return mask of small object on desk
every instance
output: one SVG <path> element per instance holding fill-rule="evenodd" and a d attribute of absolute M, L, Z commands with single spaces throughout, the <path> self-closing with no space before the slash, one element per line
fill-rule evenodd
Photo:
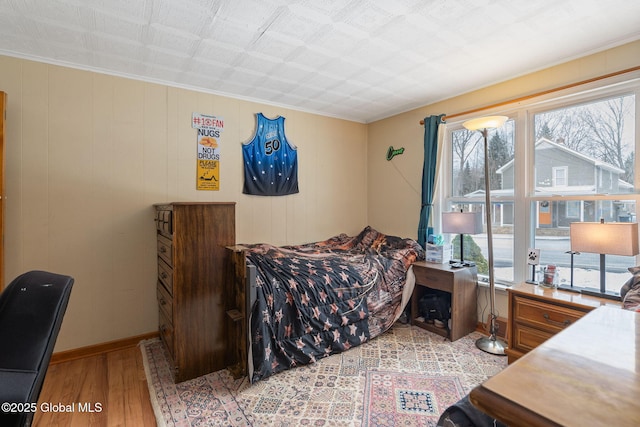
<path fill-rule="evenodd" d="M 539 284 L 544 287 L 553 288 L 557 287 L 557 270 L 555 265 L 548 265 L 544 271 L 544 276 L 543 281 Z"/>
<path fill-rule="evenodd" d="M 531 279 L 526 281 L 527 283 L 534 284 L 538 284 L 538 281 L 536 279 L 536 269 L 539 264 L 540 250 L 536 248 L 529 248 L 528 253 L 527 264 L 531 266 Z"/>
<path fill-rule="evenodd" d="M 455 267 L 457 268 L 462 267 L 472 267 L 476 266 L 475 262 L 471 261 L 462 261 L 455 259 L 451 259 L 449 262 L 449 264 L 453 266 L 455 263 Z"/>
<path fill-rule="evenodd" d="M 451 260 L 452 250 L 452 246 L 449 244 L 440 245 L 430 244 L 426 244 L 426 251 L 425 260 L 430 263 L 441 264 L 447 263 L 450 258 Z"/>
<path fill-rule="evenodd" d="M 459 262 L 452 262 L 454 263 L 450 263 L 450 267 L 453 268 L 460 268 L 464 267 L 464 264 L 463 264 Z"/>
<path fill-rule="evenodd" d="M 445 244 L 443 236 L 438 234 L 439 235 L 435 235 L 431 234 L 433 235 L 429 235 L 427 243 L 432 244 L 437 246 L 441 246 Z"/>

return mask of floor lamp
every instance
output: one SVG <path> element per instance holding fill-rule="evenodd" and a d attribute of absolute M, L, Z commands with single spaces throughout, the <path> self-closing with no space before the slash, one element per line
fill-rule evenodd
<path fill-rule="evenodd" d="M 492 232 L 490 186 L 488 145 L 488 129 L 498 128 L 503 126 L 508 117 L 504 116 L 487 116 L 466 121 L 462 125 L 467 129 L 473 131 L 480 131 L 484 140 L 484 164 L 485 186 L 485 209 L 488 247 L 488 268 L 491 318 L 490 323 L 490 336 L 481 338 L 476 341 L 476 346 L 481 350 L 496 355 L 505 355 L 506 343 L 496 337 L 497 327 L 496 323 L 495 296 L 494 267 Z"/>

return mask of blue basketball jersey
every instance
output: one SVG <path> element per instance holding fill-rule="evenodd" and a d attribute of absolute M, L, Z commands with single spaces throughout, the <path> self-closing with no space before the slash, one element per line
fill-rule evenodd
<path fill-rule="evenodd" d="M 268 119 L 261 113 L 257 113 L 257 126 L 255 135 L 251 141 L 242 145 L 244 166 L 244 184 L 243 193 L 255 195 L 270 196 L 284 195 L 298 193 L 297 162 L 297 149 L 287 141 L 284 130 L 284 117 L 280 116 L 275 119 Z"/>

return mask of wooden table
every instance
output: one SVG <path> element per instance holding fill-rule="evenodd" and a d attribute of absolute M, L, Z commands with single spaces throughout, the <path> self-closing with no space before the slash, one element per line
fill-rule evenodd
<path fill-rule="evenodd" d="M 509 425 L 518 426 L 618 426 L 640 426 L 640 313 L 604 306 L 592 311 L 572 325 L 548 340 L 493 377 L 470 392 L 470 401 L 484 412 Z"/>

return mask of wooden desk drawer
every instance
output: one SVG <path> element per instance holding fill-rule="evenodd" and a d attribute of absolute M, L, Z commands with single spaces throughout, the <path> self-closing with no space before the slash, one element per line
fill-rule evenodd
<path fill-rule="evenodd" d="M 429 288 L 436 289 L 448 292 L 452 291 L 453 276 L 450 272 L 434 269 L 430 269 L 424 268 L 414 265 L 414 272 L 416 279 L 416 283 Z"/>
<path fill-rule="evenodd" d="M 171 296 L 168 292 L 164 285 L 160 282 L 158 282 L 157 287 L 157 294 L 158 302 L 160 309 L 164 312 L 168 319 L 173 319 L 173 309 L 172 304 L 173 300 Z"/>
<path fill-rule="evenodd" d="M 529 327 L 516 323 L 515 322 L 513 332 L 511 335 L 511 341 L 509 344 L 512 349 L 525 353 L 532 350 L 554 335 L 554 333 L 549 332 Z"/>
<path fill-rule="evenodd" d="M 525 324 L 553 333 L 557 333 L 584 316 L 585 312 L 558 305 L 549 304 L 532 299 L 522 298 L 515 296 L 514 301 L 515 305 L 513 313 L 518 323 Z"/>
<path fill-rule="evenodd" d="M 540 286 L 527 283 L 519 283 L 508 290 L 509 296 L 509 347 L 506 352 L 510 364 L 552 336 L 576 322 L 596 307 L 607 305 L 620 306 L 612 300 L 565 291 L 560 289 L 544 288 Z"/>
<path fill-rule="evenodd" d="M 158 258 L 158 278 L 166 288 L 170 295 L 173 295 L 173 269 L 168 265 L 162 259 Z"/>
<path fill-rule="evenodd" d="M 157 235 L 157 248 L 158 254 L 169 266 L 173 266 L 172 253 L 172 240 L 169 239 L 161 235 Z"/>

